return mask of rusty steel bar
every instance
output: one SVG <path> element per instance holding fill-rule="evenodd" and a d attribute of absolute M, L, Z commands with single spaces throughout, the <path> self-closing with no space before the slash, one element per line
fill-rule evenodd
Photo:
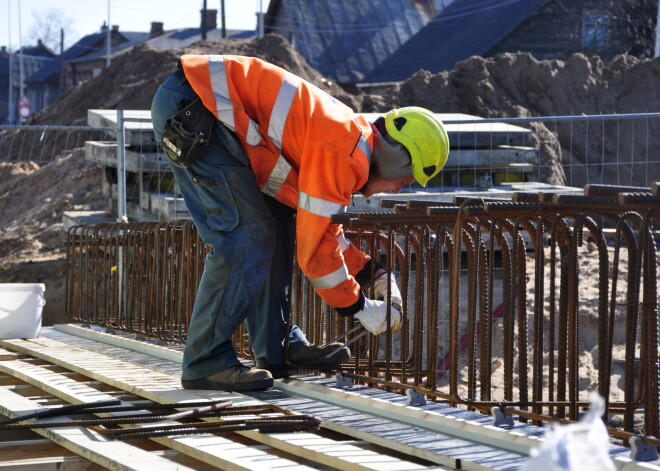
<path fill-rule="evenodd" d="M 121 402 L 115 398 L 110 400 L 98 401 L 90 403 L 76 404 L 71 404 L 47 409 L 35 412 L 0 421 L 0 426 L 10 426 L 26 420 L 35 419 L 39 419 L 77 413 L 89 413 L 89 410 L 101 407 L 117 406 Z"/>
<path fill-rule="evenodd" d="M 656 252 L 656 243 L 653 236 L 653 210 L 647 214 L 640 231 L 641 235 L 643 274 L 644 278 L 642 300 L 642 325 L 643 339 L 640 346 L 640 358 L 642 362 L 642 376 L 644 380 L 642 393 L 645 406 L 644 427 L 644 434 L 656 437 L 660 436 L 659 399 L 658 363 L 660 359 L 659 351 L 658 320 L 660 312 L 658 305 L 657 275 L 658 263 Z"/>
<path fill-rule="evenodd" d="M 267 433 L 290 432 L 317 430 L 321 420 L 308 415 L 297 415 L 286 409 L 270 404 L 250 406 L 233 406 L 233 401 L 221 401 L 197 403 L 195 409 L 165 414 L 154 414 L 150 412 L 80 419 L 25 421 L 30 419 L 95 413 L 104 414 L 126 410 L 160 410 L 189 408 L 193 405 L 189 403 L 161 405 L 161 404 L 117 406 L 120 401 L 102 401 L 88 404 L 68 405 L 18 417 L 0 423 L 0 430 L 10 431 L 64 427 L 88 427 L 110 438 L 121 439 L 189 435 L 205 433 L 225 433 L 243 430 L 257 430 Z M 232 415 L 250 415 L 254 418 L 232 419 L 223 418 Z M 107 426 L 126 425 L 131 424 L 138 426 L 116 429 Z M 215 421 L 203 420 L 215 417 Z M 147 426 L 142 424 L 156 424 Z"/>
<path fill-rule="evenodd" d="M 124 428 L 116 429 L 96 430 L 110 438 L 119 439 L 152 438 L 167 436 L 182 436 L 217 433 L 227 433 L 250 430 L 256 430 L 263 433 L 289 433 L 318 430 L 322 420 L 313 417 L 302 415 L 271 418 L 229 420 L 206 422 L 194 422 L 168 425 Z"/>
<path fill-rule="evenodd" d="M 80 426 L 110 425 L 140 423 L 149 423 L 162 422 L 205 417 L 217 417 L 221 409 L 231 406 L 232 401 L 224 401 L 219 403 L 215 403 L 192 410 L 163 415 L 147 413 L 121 415 L 112 417 L 101 417 L 90 419 L 84 419 L 29 422 L 21 423 L 15 423 L 4 425 L 0 423 L 0 430 L 15 430 L 49 428 L 61 427 Z M 116 408 L 103 408 L 97 405 L 93 409 L 95 413 L 109 413 L 118 411 L 120 409 L 126 410 L 126 407 Z M 75 415 L 70 412 L 56 409 L 50 416 L 56 416 Z M 92 408 L 88 409 L 79 409 L 75 411 L 76 415 L 82 413 L 92 414 Z M 24 421 L 26 417 L 19 417 L 14 420 L 20 422 Z M 40 418 L 47 417 L 43 414 Z"/>
<path fill-rule="evenodd" d="M 351 343 L 352 358 L 339 368 L 360 382 L 399 393 L 412 388 L 434 399 L 485 411 L 497 405 L 520 408 L 520 418 L 537 422 L 553 418 L 577 420 L 580 408 L 588 404 L 588 390 L 596 389 L 605 400 L 609 414 L 621 415 L 620 433 L 660 436 L 658 417 L 658 238 L 660 182 L 648 188 L 589 185 L 582 194 L 516 192 L 510 199 L 458 197 L 452 202 L 386 199 L 380 211 L 344 213 L 333 216 L 332 223 L 343 224 L 347 238 L 396 277 L 403 298 L 401 330 L 376 336 L 368 335 Z M 73 320 L 183 344 L 208 248 L 200 240 L 191 221 L 118 224 L 71 228 L 67 240 L 67 312 Z M 292 279 L 290 321 L 300 326 L 313 343 L 323 344 L 351 328 L 351 320 L 340 318 L 320 299 L 295 263 Z M 252 352 L 244 326 L 232 338 L 241 358 L 252 359 Z M 636 429 L 635 414 L 644 413 L 644 429 Z M 365 296 L 373 296 L 373 287 L 365 286 Z M 127 295 L 122 303 L 117 297 L 120 291 Z"/>
<path fill-rule="evenodd" d="M 624 186 L 611 185 L 595 184 L 589 184 L 584 187 L 584 195 L 594 197 L 616 197 L 620 193 L 647 193 L 651 194 L 651 188 Z"/>

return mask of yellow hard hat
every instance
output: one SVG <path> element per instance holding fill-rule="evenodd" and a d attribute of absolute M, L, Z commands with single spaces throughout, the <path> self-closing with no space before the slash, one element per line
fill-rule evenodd
<path fill-rule="evenodd" d="M 411 156 L 413 176 L 420 185 L 425 187 L 429 180 L 439 173 L 447 161 L 449 150 L 449 139 L 443 124 L 432 112 L 424 108 L 411 106 L 392 110 L 383 115 L 387 132 L 391 137 L 400 143 L 407 149 Z"/>

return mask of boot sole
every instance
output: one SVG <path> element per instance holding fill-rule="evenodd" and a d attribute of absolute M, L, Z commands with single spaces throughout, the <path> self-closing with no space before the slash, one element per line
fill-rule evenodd
<path fill-rule="evenodd" d="M 228 392 L 239 391 L 258 391 L 268 389 L 272 387 L 274 383 L 273 378 L 263 380 L 237 383 L 225 383 L 207 380 L 206 379 L 196 380 L 181 380 L 181 382 L 183 389 L 210 390 L 220 390 Z"/>
<path fill-rule="evenodd" d="M 342 363 L 346 361 L 350 358 L 350 352 L 343 350 L 329 358 L 320 357 L 313 360 L 311 359 L 303 359 L 302 363 L 297 362 L 292 357 L 290 360 L 291 363 L 301 367 L 314 368 L 333 368 L 338 366 Z"/>
<path fill-rule="evenodd" d="M 280 379 L 289 377 L 297 372 L 297 368 L 287 365 L 273 365 L 268 367 L 264 366 L 255 366 L 256 368 L 268 370 L 270 372 L 274 379 Z"/>

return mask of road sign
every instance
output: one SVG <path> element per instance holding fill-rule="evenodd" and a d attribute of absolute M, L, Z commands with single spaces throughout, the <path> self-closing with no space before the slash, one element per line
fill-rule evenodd
<path fill-rule="evenodd" d="M 18 104 L 18 112 L 19 116 L 23 119 L 28 119 L 31 115 L 31 107 L 30 102 L 26 94 L 20 97 Z"/>

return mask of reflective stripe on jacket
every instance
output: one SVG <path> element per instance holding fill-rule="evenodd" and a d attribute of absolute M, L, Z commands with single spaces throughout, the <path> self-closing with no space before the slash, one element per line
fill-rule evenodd
<path fill-rule="evenodd" d="M 258 184 L 263 192 L 292 207 L 297 208 L 297 258 L 299 265 L 320 296 L 332 307 L 348 307 L 359 300 L 359 286 L 353 277 L 370 258 L 347 241 L 340 225 L 330 223 L 331 215 L 341 212 L 350 202 L 351 196 L 367 182 L 373 141 L 373 132 L 370 124 L 365 118 L 356 116 L 351 109 L 315 86 L 280 68 L 256 58 L 227 55 L 184 55 L 181 60 L 185 75 L 193 89 L 207 107 L 220 121 L 233 130 L 247 154 Z"/>

